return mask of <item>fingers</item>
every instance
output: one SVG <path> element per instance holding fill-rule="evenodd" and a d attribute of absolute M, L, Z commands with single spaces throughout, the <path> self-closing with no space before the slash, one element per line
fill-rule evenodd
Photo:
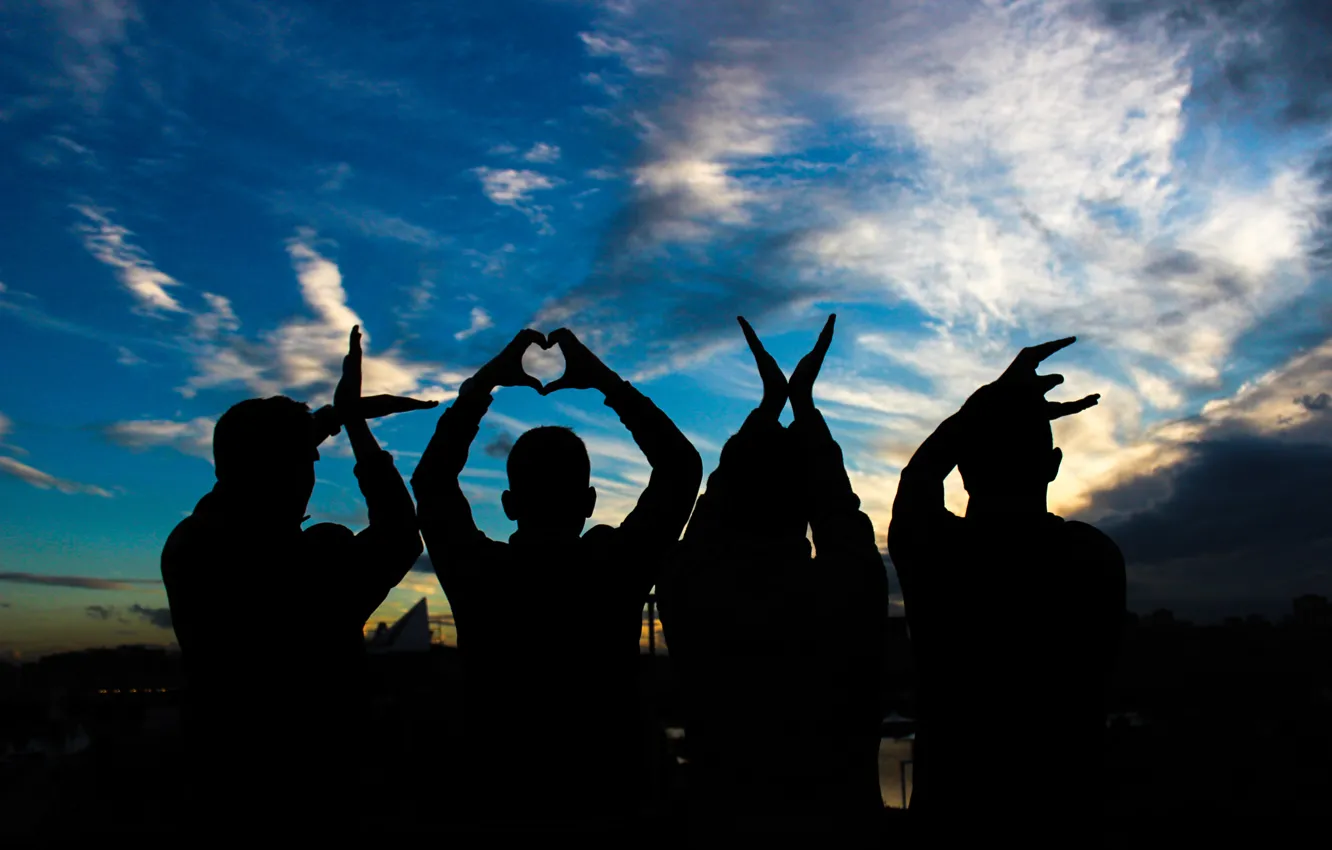
<path fill-rule="evenodd" d="M 1047 417 L 1051 420 L 1078 413 L 1097 405 L 1100 398 L 1100 394 L 1091 394 L 1081 399 L 1070 402 L 1046 402 Z"/>
<path fill-rule="evenodd" d="M 533 378 L 534 387 L 540 394 L 544 396 L 563 389 L 570 387 L 571 385 L 566 377 L 562 377 L 543 386 Z"/>
<path fill-rule="evenodd" d="M 511 343 L 512 347 L 520 347 L 524 350 L 532 344 L 536 344 L 544 348 L 546 347 L 547 337 L 535 329 L 527 328 L 520 331 L 515 337 Z"/>
<path fill-rule="evenodd" d="M 1076 342 L 1076 336 L 1064 338 L 1026 347 L 1021 350 L 1009 370 L 1033 370 L 1042 362 L 1056 352 Z"/>
<path fill-rule="evenodd" d="M 1035 380 L 1041 394 L 1043 395 L 1064 382 L 1064 377 L 1059 374 L 1051 374 L 1047 375 L 1037 376 Z"/>
<path fill-rule="evenodd" d="M 581 343 L 570 329 L 561 327 L 550 333 L 547 337 L 548 342 L 552 345 L 558 345 L 562 348 L 567 345 L 579 345 Z"/>
<path fill-rule="evenodd" d="M 833 338 L 836 315 L 831 313 L 820 334 L 813 351 L 817 354 L 820 361 L 824 358 L 830 347 Z"/>
<path fill-rule="evenodd" d="M 348 357 L 360 358 L 362 354 L 361 339 L 362 336 L 358 325 L 353 326 L 349 336 Z"/>
<path fill-rule="evenodd" d="M 436 408 L 440 402 L 421 400 L 409 397 L 386 394 L 374 395 L 361 398 L 361 410 L 366 419 L 377 418 L 397 413 Z"/>
<path fill-rule="evenodd" d="M 753 353 L 757 362 L 762 355 L 767 353 L 763 346 L 752 327 L 743 317 L 738 316 L 737 319 L 742 329 L 742 331 L 752 353 Z"/>

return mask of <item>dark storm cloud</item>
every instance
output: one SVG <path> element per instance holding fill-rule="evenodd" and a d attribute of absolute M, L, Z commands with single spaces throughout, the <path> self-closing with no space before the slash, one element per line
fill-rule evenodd
<path fill-rule="evenodd" d="M 1322 0 L 1099 0 L 1096 6 L 1105 23 L 1129 30 L 1148 21 L 1164 21 L 1169 29 L 1183 36 L 1194 36 L 1206 31 L 1218 31 L 1237 37 L 1225 39 L 1214 58 L 1220 70 L 1213 78 L 1200 80 L 1200 91 L 1213 99 L 1276 106 L 1278 120 L 1291 125 L 1323 122 L 1332 117 L 1332 4 Z"/>
<path fill-rule="evenodd" d="M 1327 565 L 1332 546 L 1328 486 L 1332 479 L 1332 446 L 1242 434 L 1195 443 L 1189 460 L 1167 472 L 1096 496 L 1101 505 L 1157 502 L 1148 508 L 1100 526 L 1120 545 L 1129 566 L 1131 608 L 1172 607 L 1203 616 L 1279 611 L 1296 594 L 1332 591 L 1332 574 Z"/>
<path fill-rule="evenodd" d="M 1306 394 L 1297 399 L 1298 403 L 1311 412 L 1320 412 L 1327 411 L 1332 403 L 1332 396 L 1325 392 L 1316 395 Z"/>
<path fill-rule="evenodd" d="M 1156 561 L 1261 548 L 1275 543 L 1302 544 L 1330 537 L 1328 486 L 1332 479 L 1332 446 L 1317 444 L 1290 444 L 1257 437 L 1241 437 L 1198 444 L 1191 458 L 1174 471 L 1170 497 L 1155 506 L 1107 526 L 1130 561 Z"/>
<path fill-rule="evenodd" d="M 514 439 L 508 432 L 499 432 L 493 440 L 484 446 L 483 450 L 486 455 L 495 458 L 503 459 L 507 458 L 513 447 Z"/>
<path fill-rule="evenodd" d="M 97 619 L 104 620 L 110 619 L 116 612 L 115 606 L 89 605 L 84 609 L 87 616 Z"/>
<path fill-rule="evenodd" d="M 128 611 L 139 616 L 149 624 L 162 629 L 172 629 L 172 624 L 171 610 L 167 607 L 159 608 L 146 607 L 138 604 L 134 604 L 129 607 Z"/>
<path fill-rule="evenodd" d="M 24 572 L 0 572 L 0 582 L 66 587 L 96 590 L 112 590 L 121 591 L 134 589 L 134 585 L 153 584 L 161 583 L 155 579 L 106 579 L 90 577 L 36 574 Z"/>

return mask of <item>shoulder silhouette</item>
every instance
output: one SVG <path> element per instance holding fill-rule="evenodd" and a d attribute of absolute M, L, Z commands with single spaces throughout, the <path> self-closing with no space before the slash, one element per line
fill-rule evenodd
<path fill-rule="evenodd" d="M 889 533 L 889 553 L 900 578 L 919 680 L 919 719 L 912 809 L 923 815 L 984 816 L 1022 824 L 1022 835 L 1035 841 L 1055 827 L 1049 813 L 1058 811 L 1065 838 L 1093 830 L 1099 798 L 1100 751 L 1104 722 L 1104 683 L 1113 661 L 1124 612 L 1124 562 L 1115 544 L 1091 526 L 1061 519 L 1047 511 L 1047 488 L 1058 472 L 1063 453 L 1053 443 L 1050 421 L 1094 407 L 1099 395 L 1070 402 L 1048 402 L 1044 395 L 1064 380 L 1061 375 L 1036 375 L 1038 363 L 1075 340 L 1069 338 L 1024 349 L 999 379 L 977 391 L 923 443 L 902 472 Z M 969 496 L 965 517 L 954 516 L 943 505 L 943 480 L 956 466 Z M 1022 740 L 1020 757 L 1011 749 L 1014 738 Z"/>
<path fill-rule="evenodd" d="M 307 405 L 282 396 L 242 401 L 223 414 L 213 432 L 217 483 L 170 535 L 162 554 L 162 572 L 189 681 L 187 731 L 191 765 L 192 828 L 200 833 L 310 830 L 329 819 L 312 815 L 319 807 L 352 803 L 356 766 L 355 660 L 362 648 L 362 625 L 423 552 L 411 498 L 388 453 L 379 449 L 364 417 L 432 407 L 436 403 L 389 396 L 360 399 L 360 329 L 355 327 L 333 405 L 312 413 Z M 302 530 L 322 440 L 344 428 L 356 457 L 355 471 L 369 510 L 369 527 L 359 533 L 327 522 Z M 293 648 L 263 626 L 257 611 L 311 611 L 301 622 L 300 646 Z"/>
<path fill-rule="evenodd" d="M 744 318 L 739 319 L 763 381 L 763 399 L 727 444 L 691 519 L 682 548 L 661 591 L 663 624 L 685 697 L 693 831 L 700 836 L 720 831 L 850 833 L 867 834 L 876 829 L 882 810 L 877 773 L 879 674 L 888 607 L 886 575 L 871 523 L 861 511 L 844 468 L 841 452 L 813 402 L 813 385 L 832 340 L 835 317 L 830 317 L 813 351 L 801 360 L 788 381 Z M 777 419 L 789 398 L 795 418 L 784 428 Z M 812 553 L 806 530 L 812 531 L 817 554 Z"/>
<path fill-rule="evenodd" d="M 467 679 L 466 714 L 471 751 L 463 759 L 473 797 L 469 806 L 481 828 L 620 829 L 631 819 L 643 758 L 643 731 L 638 714 L 638 659 L 643 607 L 663 561 L 680 537 L 703 475 L 699 454 L 665 414 L 588 350 L 571 331 L 560 329 L 547 336 L 527 329 L 463 385 L 454 404 L 445 411 L 412 479 L 426 545 L 453 611 Z M 599 526 L 582 533 L 596 503 L 587 449 L 570 429 L 545 427 L 526 432 L 513 444 L 507 463 L 509 486 L 502 496 L 503 511 L 518 527 L 507 542 L 492 540 L 478 529 L 457 480 L 496 387 L 528 386 L 543 395 L 570 389 L 596 390 L 619 416 L 653 468 L 650 479 L 633 510 L 618 527 Z M 545 386 L 522 371 L 522 353 L 531 345 L 559 346 L 568 364 L 565 376 Z M 529 740 L 536 704 L 562 748 L 534 756 Z M 535 624 L 544 630 L 539 647 L 531 630 Z"/>

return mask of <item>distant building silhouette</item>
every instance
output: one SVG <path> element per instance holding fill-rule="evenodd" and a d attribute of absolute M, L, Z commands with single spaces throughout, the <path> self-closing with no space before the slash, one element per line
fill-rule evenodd
<path fill-rule="evenodd" d="M 1292 602 L 1292 611 L 1294 622 L 1297 626 L 1319 628 L 1325 628 L 1332 627 L 1332 606 L 1327 598 L 1321 595 L 1307 594 L 1296 598 Z"/>
<path fill-rule="evenodd" d="M 1168 627 L 1183 624 L 1176 619 L 1172 611 L 1168 609 L 1159 609 L 1141 618 L 1141 624 L 1146 627 Z"/>
<path fill-rule="evenodd" d="M 407 652 L 429 652 L 432 641 L 427 599 L 423 598 L 390 627 L 381 621 L 367 645 L 367 651 L 372 654 Z"/>

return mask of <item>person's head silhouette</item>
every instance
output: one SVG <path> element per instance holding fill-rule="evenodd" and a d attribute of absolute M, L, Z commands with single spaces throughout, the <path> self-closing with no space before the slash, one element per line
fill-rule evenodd
<path fill-rule="evenodd" d="M 965 434 L 959 451 L 958 468 L 969 495 L 967 515 L 1013 516 L 1047 514 L 1047 489 L 1058 473 L 1062 457 L 1061 449 L 1054 447 L 1050 421 L 1077 413 L 1097 404 L 1100 394 L 1092 394 L 1071 402 L 1047 401 L 1044 395 L 1064 381 L 1062 374 L 1036 375 L 1036 369 L 1045 358 L 1076 341 L 1073 336 L 1024 348 L 997 381 L 978 390 L 963 407 Z"/>
<path fill-rule="evenodd" d="M 590 461 L 585 444 L 570 428 L 555 426 L 543 426 L 526 431 L 514 442 L 507 459 L 509 487 L 502 495 L 502 503 L 506 516 L 517 523 L 520 531 L 532 532 L 545 536 L 578 536 L 595 508 L 596 491 L 590 484 Z"/>
<path fill-rule="evenodd" d="M 242 401 L 228 408 L 214 428 L 213 450 L 217 481 L 231 495 L 241 500 L 247 510 L 269 516 L 275 520 L 299 521 L 303 516 L 315 482 L 314 464 L 319 458 L 314 418 L 307 405 L 282 396 Z"/>
<path fill-rule="evenodd" d="M 1062 451 L 1054 445 L 1050 422 L 1043 409 L 1043 399 L 1036 397 L 1028 410 L 1016 411 L 1005 417 L 997 418 L 972 434 L 962 453 L 958 468 L 970 499 L 983 502 L 1006 503 L 1014 507 L 1030 507 L 1045 512 L 1047 486 L 1056 478 L 1062 459 Z"/>
<path fill-rule="evenodd" d="M 765 541 L 786 541 L 805 538 L 808 528 L 808 514 L 805 481 L 795 460 L 801 455 L 793 433 L 774 422 L 756 430 L 743 441 L 730 441 L 723 449 L 719 469 L 723 463 L 732 480 L 743 483 L 739 492 L 744 496 L 723 507 L 738 533 Z"/>

